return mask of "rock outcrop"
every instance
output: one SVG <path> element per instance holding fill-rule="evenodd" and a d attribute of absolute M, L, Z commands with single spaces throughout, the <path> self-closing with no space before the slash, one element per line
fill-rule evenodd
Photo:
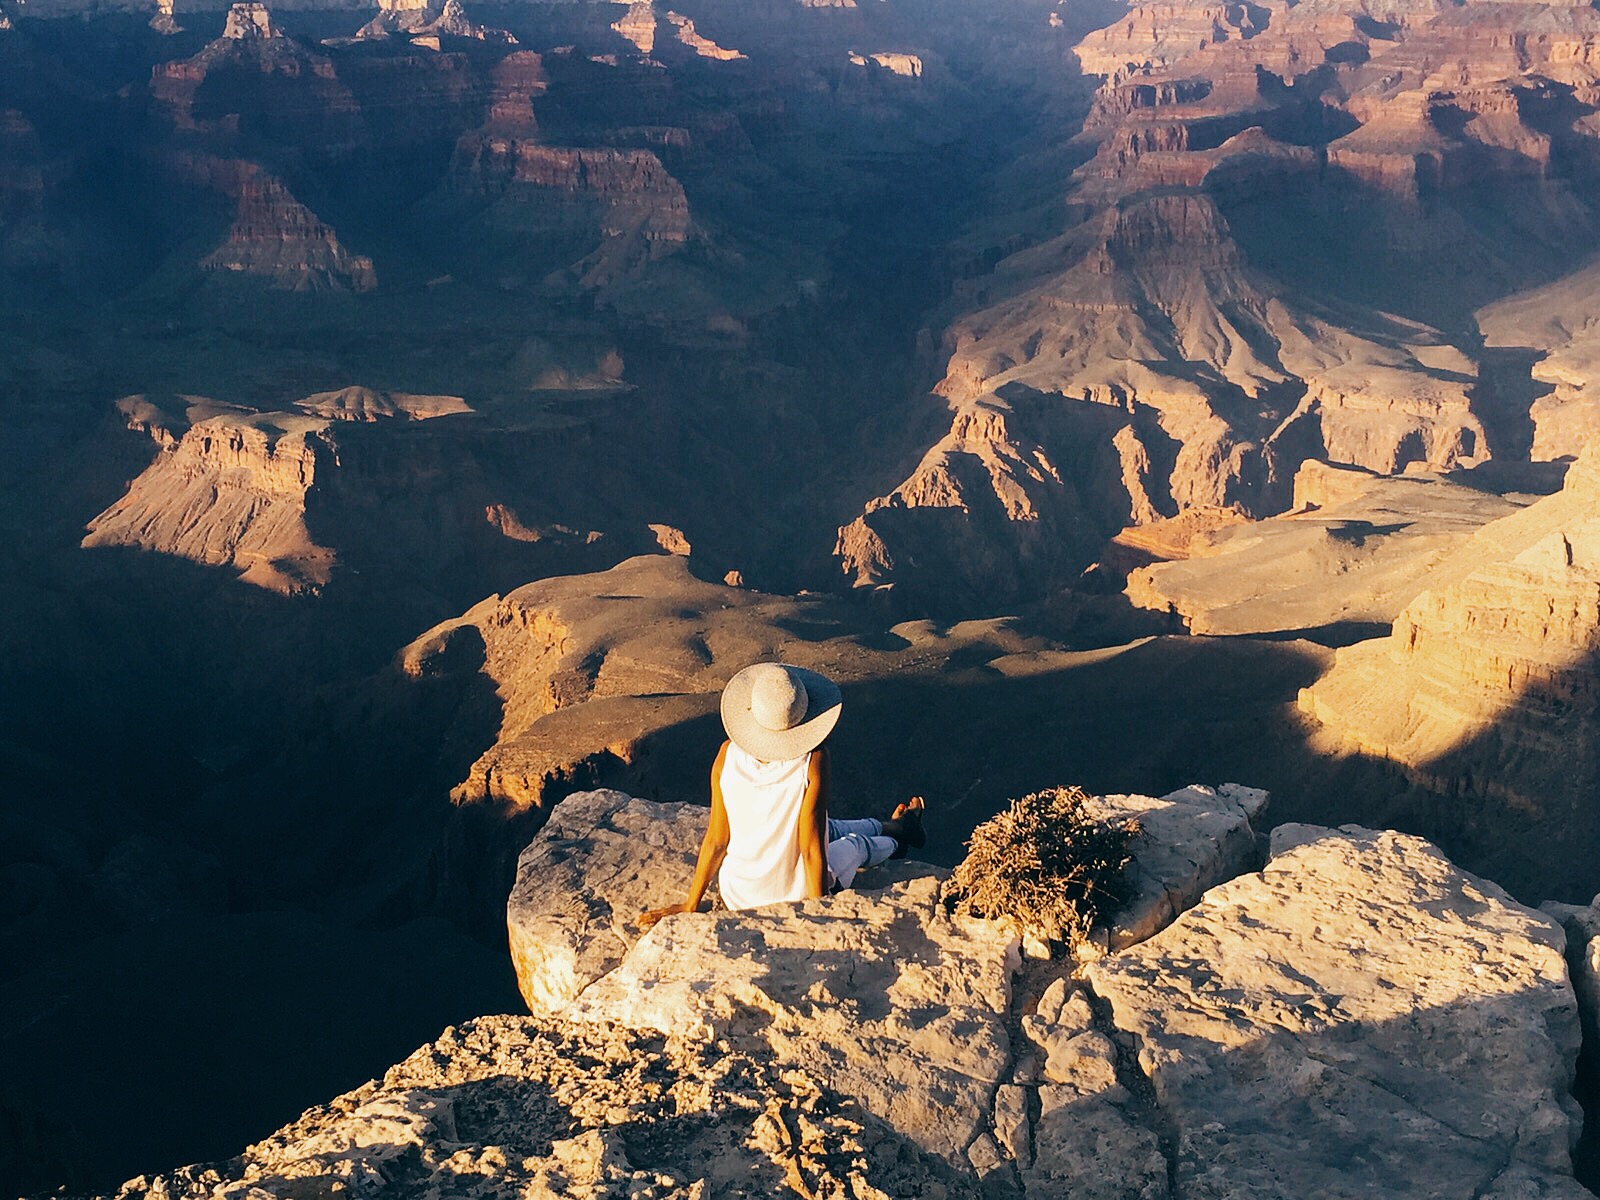
<path fill-rule="evenodd" d="M 338 425 L 384 421 L 417 421 L 472 411 L 460 397 L 381 392 L 358 386 L 309 396 L 290 411 L 262 412 L 192 396 L 161 405 L 144 396 L 126 397 L 117 404 L 130 429 L 147 434 L 160 450 L 152 464 L 129 484 L 127 493 L 89 523 L 83 547 L 134 546 L 214 566 L 232 566 L 246 583 L 279 592 L 313 592 L 328 584 L 337 557 L 336 548 L 320 544 L 307 526 L 307 507 L 314 492 L 328 492 L 330 479 L 342 467 Z"/>
<path fill-rule="evenodd" d="M 86 547 L 130 545 L 181 556 L 203 564 L 234 567 L 247 582 L 279 592 L 315 590 L 328 582 L 334 554 L 316 543 L 306 526 L 306 498 L 322 472 L 332 468 L 337 456 L 326 419 L 299 414 L 259 414 L 239 409 L 208 415 L 211 405 L 191 405 L 180 438 L 166 422 L 150 427 L 162 449 L 155 463 L 132 483 L 126 495 L 91 521 L 82 544 Z"/>
<path fill-rule="evenodd" d="M 378 15 L 355 34 L 358 40 L 403 36 L 418 44 L 438 50 L 442 48 L 442 39 L 453 38 L 515 46 L 518 40 L 506 30 L 485 25 L 470 18 L 458 0 L 444 0 L 440 3 L 411 3 L 404 0 L 400 3 L 382 4 Z"/>
<path fill-rule="evenodd" d="M 934 867 L 894 862 L 862 874 L 856 891 L 745 912 L 674 914 L 641 937 L 631 919 L 685 881 L 704 813 L 603 791 L 577 796 L 528 849 L 507 918 L 535 1017 L 483 1017 L 450 1030 L 371 1083 L 316 1109 L 228 1162 L 129 1181 L 119 1197 L 327 1188 L 357 1192 L 397 1180 L 462 1196 L 546 1191 L 578 1195 L 885 1195 L 1287 1200 L 1306 1196 L 1583 1197 L 1570 1163 L 1581 1117 L 1570 1094 L 1581 1029 L 1558 924 L 1454 866 L 1421 838 L 1354 827 L 1280 826 L 1264 869 L 1253 873 L 1211 821 L 1229 806 L 1259 809 L 1259 793 L 1193 788 L 1167 799 L 1195 823 L 1162 830 L 1215 846 L 1219 874 L 1246 869 L 1084 967 L 1019 959 L 1016 934 L 1000 924 L 948 916 Z M 1145 873 L 1181 889 L 1186 872 L 1152 840 L 1138 850 Z M 1108 810 L 1155 809 L 1155 800 L 1107 797 Z"/>
<path fill-rule="evenodd" d="M 1532 395 L 1527 414 L 1534 426 L 1529 452 L 1536 461 L 1577 456 L 1600 432 L 1600 395 L 1591 384 L 1600 374 L 1600 273 L 1600 266 L 1589 265 L 1544 287 L 1502 299 L 1480 310 L 1476 316 L 1487 346 L 1522 358 L 1528 375 L 1527 390 Z"/>
<path fill-rule="evenodd" d="M 1263 872 L 1221 886 L 1166 930 L 1135 948 L 1089 965 L 1085 978 L 1133 1046 L 1175 1140 L 1170 1150 L 1175 1194 L 1197 1197 L 1354 1197 L 1374 1194 L 1450 1196 L 1584 1196 L 1570 1169 L 1582 1117 L 1569 1093 L 1580 1036 L 1575 1002 L 1562 959 L 1564 938 L 1555 922 L 1517 904 L 1494 884 L 1463 873 L 1423 840 L 1391 832 L 1289 825 L 1274 830 L 1271 858 Z"/>
<path fill-rule="evenodd" d="M 985 510 L 1008 503 L 1009 479 L 990 492 L 978 469 L 968 473 L 960 502 L 917 522 L 881 512 L 929 494 L 927 467 L 870 504 L 835 552 L 847 575 L 866 583 L 920 584 L 947 571 L 951 537 L 928 532 L 970 526 L 979 553 L 970 571 L 1020 577 L 1030 597 L 1070 583 L 1093 558 L 1078 550 L 1044 562 L 1035 550 L 1039 528 L 1076 509 L 1144 525 L 1193 508 L 1235 507 L 1257 518 L 1285 511 L 1298 465 L 1319 458 L 1393 475 L 1408 467 L 1436 471 L 1525 453 L 1526 405 L 1534 401 L 1539 456 L 1570 453 L 1593 421 L 1580 394 L 1592 289 L 1582 275 L 1480 313 L 1489 351 L 1444 331 L 1470 327 L 1473 306 L 1561 273 L 1592 252 L 1593 219 L 1582 201 L 1596 157 L 1593 124 L 1551 118 L 1561 104 L 1584 107 L 1595 86 L 1600 24 L 1589 6 L 1402 5 L 1377 22 L 1363 6 L 1340 2 L 1326 6 L 1141 3 L 1079 41 L 1072 54 L 1099 83 L 1083 122 L 1008 177 L 1009 211 L 983 217 L 964 239 L 975 257 L 931 332 L 940 338 L 928 361 L 958 436 L 970 405 L 1021 387 L 1063 409 L 1084 401 L 1112 408 L 1093 439 L 1073 446 L 1020 430 L 996 456 L 1059 463 L 1070 453 L 1095 464 L 1062 500 L 1030 499 L 1034 515 L 996 527 Z M 1500 346 L 1546 352 L 1533 381 L 1553 394 L 1539 400 L 1507 372 Z"/>
<path fill-rule="evenodd" d="M 199 261 L 202 271 L 256 278 L 277 289 L 298 292 L 333 290 L 361 293 L 373 290 L 378 284 L 371 258 L 349 253 L 332 229 L 293 196 L 280 179 L 242 162 L 223 186 L 236 206 L 236 215 L 223 243 Z"/>
<path fill-rule="evenodd" d="M 600 790 L 564 800 L 520 860 L 506 919 L 520 986 L 535 1014 L 626 1023 L 667 1033 L 758 1045 L 781 1060 L 812 1063 L 841 1091 L 945 1159 L 990 1171 L 1008 1158 L 1000 1144 L 1020 1145 L 1029 1109 L 1024 1090 L 1040 1083 L 1032 1066 L 1011 1082 L 1012 1048 L 1006 1028 L 1019 947 L 1016 933 L 982 921 L 949 920 L 939 902 L 938 871 L 925 865 L 891 863 L 861 875 L 858 890 L 791 908 L 672 917 L 643 939 L 633 924 L 639 912 L 673 901 L 686 888 L 704 828 L 705 809 L 644 801 Z M 1104 820 L 1140 819 L 1147 833 L 1138 843 L 1129 910 L 1096 935 L 1099 952 L 1135 943 L 1166 925 L 1211 886 L 1253 866 L 1258 851 L 1250 822 L 1266 805 L 1266 793 L 1229 785 L 1219 790 L 1193 786 L 1164 798 L 1117 796 L 1095 798 L 1092 810 Z M 1047 1008 L 1047 1016 L 1028 1018 L 1044 1077 L 1062 1100 L 1073 1085 L 1125 1102 L 1114 1077 L 1114 1052 L 1097 1035 L 1070 1043 L 1089 1027 L 1061 1032 L 1073 1020 Z M 1098 1121 L 1154 1151 L 1154 1135 L 1135 1135 L 1122 1117 L 1107 1111 Z M 1063 1160 L 1058 1154 L 1036 1173 L 1041 1186 L 1059 1178 Z M 990 1110 L 995 1095 L 1018 1110 L 1009 1125 Z"/>
<path fill-rule="evenodd" d="M 913 626 L 872 647 L 860 616 L 817 598 L 786 598 L 698 579 L 683 555 L 630 558 L 603 575 L 546 580 L 488 599 L 463 616 L 424 634 L 402 654 L 403 669 L 413 675 L 482 669 L 504 702 L 499 737 L 454 793 L 458 803 L 494 802 L 515 811 L 547 807 L 573 786 L 615 778 L 609 772 L 649 758 L 657 735 L 713 714 L 719 689 L 736 670 L 765 657 L 791 661 L 847 682 L 901 670 L 930 671 L 958 655 L 996 657 L 1019 645 L 1004 626 L 976 622 L 944 636 Z M 484 647 L 481 657 L 439 665 L 464 633 Z"/>
<path fill-rule="evenodd" d="M 534 1015 L 558 1015 L 592 984 L 618 966 L 640 936 L 634 922 L 640 913 L 671 901 L 670 888 L 690 878 L 706 826 L 708 809 L 678 804 L 659 804 L 606 789 L 572 795 L 556 806 L 538 836 L 521 855 L 506 917 L 512 963 L 525 1001 Z"/>

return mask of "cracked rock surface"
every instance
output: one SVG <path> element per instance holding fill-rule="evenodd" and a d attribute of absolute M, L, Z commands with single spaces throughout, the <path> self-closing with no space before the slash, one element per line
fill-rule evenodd
<path fill-rule="evenodd" d="M 371 1083 L 312 1110 L 230 1162 L 129 1181 L 120 1197 L 212 1197 L 216 1200 L 265 1200 L 269 1197 L 433 1197 L 437 1200 L 566 1197 L 578 1200 L 685 1200 L 792 1195 L 869 1200 L 911 1195 L 947 1200 L 978 1196 L 977 1186 L 793 1067 L 757 1061 L 703 1040 L 663 1038 L 611 1026 L 573 1026 L 548 1018 L 484 1017 L 450 1030 Z"/>
<path fill-rule="evenodd" d="M 1220 1197 L 1583 1197 L 1589 1194 L 1573 1180 L 1570 1153 L 1582 1120 L 1569 1094 L 1580 1035 L 1575 1001 L 1562 957 L 1565 937 L 1553 920 L 1516 903 L 1497 886 L 1457 869 L 1430 843 L 1398 833 L 1292 825 L 1275 829 L 1266 869 L 1215 888 L 1194 908 L 1149 941 L 1087 967 L 1089 985 L 1109 1004 L 1117 1030 L 1131 1037 L 1162 1114 L 1172 1127 L 1174 1191 L 1186 1200 Z"/>
<path fill-rule="evenodd" d="M 588 988 L 566 1012 L 575 1020 L 626 1020 L 636 1027 L 725 1039 L 803 1065 L 928 1149 L 956 1162 L 988 1128 L 987 1115 L 1011 1056 L 1005 1027 L 1018 951 L 1016 936 L 989 922 L 948 918 L 938 900 L 938 874 L 929 873 L 872 891 L 848 891 L 825 899 L 750 911 L 672 915 L 643 938 L 619 968 Z"/>

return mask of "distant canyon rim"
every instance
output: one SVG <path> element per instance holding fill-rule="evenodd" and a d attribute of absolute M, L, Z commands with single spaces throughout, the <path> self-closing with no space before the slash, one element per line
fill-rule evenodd
<path fill-rule="evenodd" d="M 704 800 L 721 683 L 751 660 L 780 657 L 835 674 L 847 692 L 834 752 L 839 808 L 853 815 L 928 796 L 935 862 L 954 863 L 971 828 L 1019 794 L 1062 783 L 1159 796 L 1198 778 L 1271 790 L 1270 821 L 1385 826 L 1427 837 L 1522 900 L 1587 902 L 1599 890 L 1600 398 L 1600 14 L 1592 4 L 967 0 L 397 0 L 393 3 L 0 0 L 0 598 L 0 1062 L 0 1187 L 16 1192 L 109 1190 L 130 1176 L 231 1153 L 471 1016 L 520 1010 L 501 923 L 517 856 L 565 794 L 603 786 L 658 800 Z"/>

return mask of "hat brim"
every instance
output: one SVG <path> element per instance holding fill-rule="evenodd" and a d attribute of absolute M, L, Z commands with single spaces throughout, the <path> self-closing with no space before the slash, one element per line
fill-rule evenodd
<path fill-rule="evenodd" d="M 751 712 L 751 700 L 754 681 L 749 666 L 736 674 L 724 688 L 720 704 L 722 721 L 728 737 L 740 748 L 764 761 L 785 761 L 798 758 L 819 746 L 831 733 L 841 713 L 843 696 L 837 684 L 819 673 L 788 664 L 778 664 L 794 674 L 804 686 L 807 696 L 806 719 L 786 730 L 771 730 L 758 723 Z"/>

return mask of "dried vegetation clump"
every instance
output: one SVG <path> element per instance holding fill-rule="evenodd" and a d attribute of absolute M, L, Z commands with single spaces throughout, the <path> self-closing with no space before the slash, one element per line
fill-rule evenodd
<path fill-rule="evenodd" d="M 969 854 L 953 871 L 944 892 L 957 911 L 988 918 L 1013 920 L 1022 931 L 1071 946 L 1086 939 L 1097 919 L 1116 910 L 1127 898 L 1124 870 L 1131 857 L 1131 845 L 1142 829 L 1136 820 L 1105 821 L 1094 818 L 1087 809 L 1088 795 L 1077 786 L 1051 788 L 1013 801 L 1008 808 L 977 827 L 968 842 Z"/>

